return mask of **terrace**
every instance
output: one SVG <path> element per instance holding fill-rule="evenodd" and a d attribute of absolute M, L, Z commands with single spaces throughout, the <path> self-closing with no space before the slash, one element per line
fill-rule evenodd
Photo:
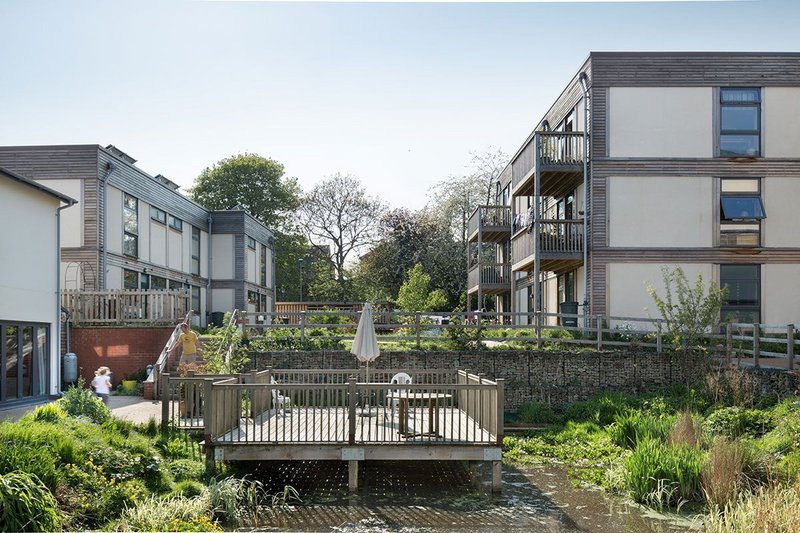
<path fill-rule="evenodd" d="M 504 398 L 503 380 L 492 381 L 464 370 L 379 369 L 367 373 L 365 369 L 325 370 L 268 370 L 232 375 L 192 375 L 181 377 L 165 374 L 161 375 L 162 424 L 203 432 L 207 460 L 212 468 L 215 460 L 339 460 L 348 462 L 350 490 L 358 490 L 358 461 L 379 460 L 430 460 L 487 461 L 492 463 L 493 490 L 499 490 Z M 411 375 L 412 383 L 398 384 L 389 382 L 398 371 Z"/>
<path fill-rule="evenodd" d="M 537 195 L 534 189 L 536 172 L 540 174 L 540 196 L 558 196 L 574 188 L 582 181 L 584 158 L 584 134 L 580 132 L 540 132 L 535 133 L 512 163 L 512 196 L 532 196 Z"/>

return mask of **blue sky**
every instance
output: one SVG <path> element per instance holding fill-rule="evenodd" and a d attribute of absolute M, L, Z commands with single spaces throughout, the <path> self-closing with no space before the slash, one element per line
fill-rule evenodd
<path fill-rule="evenodd" d="M 393 206 L 423 207 L 428 186 L 446 176 L 465 173 L 471 152 L 494 147 L 513 153 L 591 50 L 717 50 L 800 51 L 800 7 L 791 1 L 481 4 L 361 4 L 182 1 L 132 2 L 3 0 L 0 5 L 3 32 L 0 61 L 0 145 L 36 144 L 113 143 L 139 160 L 139 167 L 188 187 L 203 168 L 228 155 L 248 151 L 275 158 L 306 188 L 333 172 L 351 173 Z"/>

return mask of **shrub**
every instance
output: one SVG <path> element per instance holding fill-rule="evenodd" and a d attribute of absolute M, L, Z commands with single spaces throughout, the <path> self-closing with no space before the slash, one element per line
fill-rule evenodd
<path fill-rule="evenodd" d="M 532 402 L 527 402 L 520 406 L 518 414 L 520 421 L 531 424 L 548 424 L 557 422 L 558 418 L 550 406 L 544 403 L 534 401 Z"/>
<path fill-rule="evenodd" d="M 651 439 L 638 442 L 632 454 L 626 463 L 625 484 L 635 501 L 660 507 L 664 505 L 671 506 L 697 498 L 701 484 L 702 454 L 697 450 L 686 447 L 674 448 L 657 440 Z"/>
<path fill-rule="evenodd" d="M 189 497 L 200 496 L 205 489 L 205 486 L 197 481 L 189 480 L 185 480 L 176 484 L 171 494 L 173 496 L 180 496 Z"/>
<path fill-rule="evenodd" d="M 110 419 L 111 413 L 107 406 L 88 389 L 83 388 L 83 380 L 79 379 L 77 384 L 67 389 L 62 398 L 58 402 L 59 406 L 69 415 L 75 417 L 83 416 L 97 424 L 101 424 Z"/>
<path fill-rule="evenodd" d="M 36 408 L 33 414 L 33 419 L 39 422 L 58 423 L 64 420 L 68 416 L 56 403 L 50 403 Z"/>
<path fill-rule="evenodd" d="M 196 480 L 201 480 L 205 474 L 205 465 L 201 462 L 188 459 L 177 459 L 168 463 L 167 468 L 175 480 L 175 481 Z"/>
<path fill-rule="evenodd" d="M 13 472 L 0 476 L 0 525 L 3 531 L 58 531 L 62 522 L 62 517 L 58 509 L 58 503 L 48 489 L 35 475 L 25 472 Z"/>
<path fill-rule="evenodd" d="M 668 419 L 657 417 L 637 411 L 632 411 L 622 415 L 617 415 L 615 421 L 608 429 L 609 434 L 612 442 L 619 446 L 630 449 L 634 449 L 639 442 L 647 440 L 655 440 L 664 441 L 670 430 L 670 422 Z"/>
<path fill-rule="evenodd" d="M 603 426 L 606 426 L 614 422 L 617 416 L 622 414 L 630 408 L 631 400 L 626 395 L 619 393 L 606 393 L 594 399 L 581 402 L 575 402 L 567 405 L 564 411 L 563 419 L 579 422 L 584 421 L 594 422 Z"/>
<path fill-rule="evenodd" d="M 743 480 L 744 453 L 741 447 L 735 443 L 721 437 L 716 437 L 710 450 L 708 460 L 703 469 L 702 478 L 702 487 L 707 503 L 712 506 L 724 506 L 737 496 Z"/>
<path fill-rule="evenodd" d="M 760 436 L 774 428 L 772 419 L 768 413 L 762 411 L 750 409 L 744 409 L 737 407 L 727 407 L 718 409 L 709 415 L 705 422 L 706 427 L 712 434 L 725 436 L 731 438 L 736 438 L 742 435 L 747 434 L 754 436 Z"/>

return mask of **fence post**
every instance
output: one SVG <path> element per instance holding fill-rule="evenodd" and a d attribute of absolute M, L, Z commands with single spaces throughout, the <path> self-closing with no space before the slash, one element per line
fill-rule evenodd
<path fill-rule="evenodd" d="M 348 408 L 348 441 L 350 445 L 355 445 L 356 429 L 356 403 L 357 397 L 356 378 L 351 376 L 348 380 L 348 399 L 349 403 Z"/>
<path fill-rule="evenodd" d="M 416 339 L 416 346 L 417 350 L 421 350 L 421 333 L 420 329 L 421 325 L 420 316 L 420 312 L 415 312 L 415 317 Z"/>
<path fill-rule="evenodd" d="M 758 368 L 760 365 L 759 359 L 760 359 L 760 323 L 753 323 L 753 349 L 754 363 L 754 367 Z"/>
<path fill-rule="evenodd" d="M 603 330 L 603 319 L 602 315 L 597 315 L 596 318 L 597 345 L 597 350 L 600 351 L 602 350 L 602 344 L 603 338 L 602 340 Z"/>
<path fill-rule="evenodd" d="M 658 318 L 657 323 L 657 337 L 656 341 L 657 347 L 657 353 L 662 353 L 663 346 L 662 345 L 662 320 Z"/>
<path fill-rule="evenodd" d="M 306 311 L 301 311 L 300 314 L 301 341 L 301 343 L 304 349 L 306 348 L 305 328 L 306 326 Z"/>
<path fill-rule="evenodd" d="M 537 341 L 537 349 L 542 349 L 541 322 L 541 315 L 539 311 L 534 311 L 535 330 Z"/>
<path fill-rule="evenodd" d="M 204 442 L 206 469 L 207 472 L 215 472 L 215 456 L 213 442 L 214 435 L 213 432 L 214 427 L 215 408 L 213 394 L 213 380 L 209 379 L 203 381 L 204 401 L 203 427 L 204 429 Z"/>
<path fill-rule="evenodd" d="M 482 343 L 481 338 L 482 323 L 483 313 L 479 310 L 475 313 L 476 319 L 476 333 L 475 338 L 476 342 L 476 346 L 478 346 Z"/>
<path fill-rule="evenodd" d="M 732 323 L 728 323 L 726 326 L 726 352 L 727 364 L 731 364 L 732 360 L 733 350 L 733 341 L 732 336 L 733 338 Z"/>
<path fill-rule="evenodd" d="M 788 364 L 788 369 L 793 371 L 794 365 L 794 354 L 795 350 L 794 339 L 794 329 L 795 329 L 793 324 L 787 324 L 787 356 L 789 361 Z"/>
<path fill-rule="evenodd" d="M 169 409 L 170 405 L 169 388 L 169 381 L 170 373 L 165 373 L 160 376 L 161 381 L 160 388 L 161 388 L 160 393 L 162 413 L 162 432 L 166 432 L 169 427 Z"/>

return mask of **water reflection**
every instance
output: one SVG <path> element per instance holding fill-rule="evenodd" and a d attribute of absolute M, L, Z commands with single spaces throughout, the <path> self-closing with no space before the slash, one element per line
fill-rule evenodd
<path fill-rule="evenodd" d="M 609 497 L 600 491 L 574 487 L 561 467 L 551 466 L 520 469 L 504 465 L 502 494 L 493 496 L 488 491 L 489 483 L 488 474 L 474 483 L 463 464 L 451 462 L 368 462 L 360 474 L 362 486 L 358 494 L 347 494 L 347 471 L 345 462 L 310 462 L 262 465 L 255 475 L 274 492 L 279 492 L 285 482 L 299 490 L 303 503 L 281 511 L 264 531 L 334 531 L 348 533 L 363 533 L 377 531 L 420 532 L 463 531 L 488 531 L 597 532 L 662 533 L 688 530 L 689 521 L 654 514 L 617 498 Z"/>

